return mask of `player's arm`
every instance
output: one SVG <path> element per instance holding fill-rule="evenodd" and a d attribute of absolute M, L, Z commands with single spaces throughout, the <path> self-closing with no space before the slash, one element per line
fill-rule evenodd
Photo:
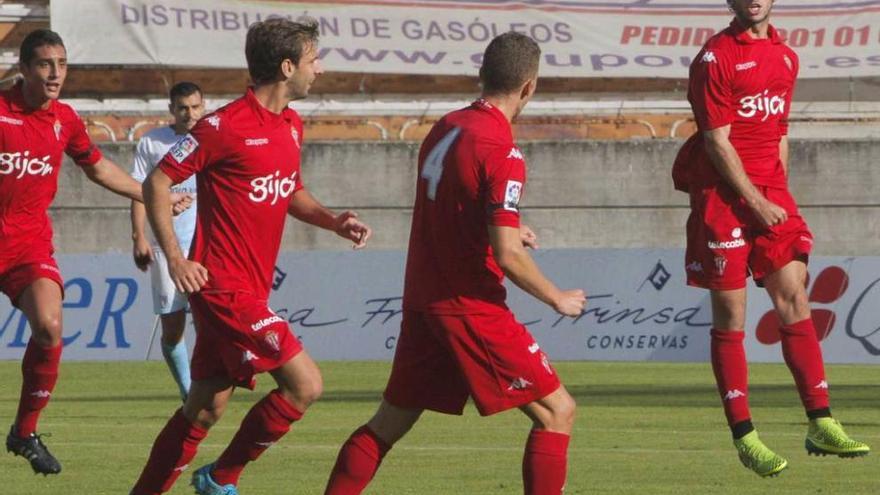
<path fill-rule="evenodd" d="M 575 290 L 561 290 L 545 277 L 527 251 L 524 245 L 520 229 L 515 227 L 490 225 L 488 228 L 490 241 L 496 262 L 510 280 L 520 288 L 534 297 L 547 304 L 559 313 L 568 316 L 577 316 L 581 314 L 586 301 L 584 291 L 579 289 Z"/>
<path fill-rule="evenodd" d="M 149 265 L 153 260 L 153 256 L 152 249 L 149 242 L 146 237 L 145 229 L 146 221 L 146 210 L 144 204 L 140 202 L 132 200 L 130 211 L 130 216 L 132 229 L 133 255 L 134 261 L 137 267 L 142 271 L 146 271 Z"/>
<path fill-rule="evenodd" d="M 172 180 L 161 168 L 157 167 L 152 171 L 143 184 L 144 202 L 146 213 L 154 233 L 168 261 L 169 272 L 178 290 L 187 293 L 198 292 L 207 281 L 208 274 L 206 269 L 197 262 L 187 260 L 184 256 L 173 228 L 172 209 L 172 194 L 170 189 L 173 184 Z"/>
<path fill-rule="evenodd" d="M 779 144 L 780 162 L 783 168 L 783 172 L 786 177 L 788 176 L 789 166 L 789 141 L 787 135 L 782 135 Z"/>
<path fill-rule="evenodd" d="M 337 214 L 325 207 L 304 188 L 300 188 L 292 196 L 288 209 L 288 214 L 303 222 L 334 232 L 341 237 L 350 240 L 354 243 L 353 249 L 362 249 L 373 232 L 368 225 L 357 219 L 357 213 L 349 210 Z"/>
<path fill-rule="evenodd" d="M 730 124 L 703 133 L 707 151 L 714 166 L 725 181 L 745 200 L 747 204 L 754 212 L 763 225 L 770 226 L 783 223 L 787 218 L 787 213 L 783 208 L 767 200 L 757 189 L 748 177 L 738 154 L 729 139 L 730 131 Z"/>
<path fill-rule="evenodd" d="M 143 202 L 143 198 L 140 184 L 113 162 L 103 156 L 98 162 L 91 166 L 83 167 L 84 172 L 91 181 L 115 193 L 129 198 L 135 201 Z"/>

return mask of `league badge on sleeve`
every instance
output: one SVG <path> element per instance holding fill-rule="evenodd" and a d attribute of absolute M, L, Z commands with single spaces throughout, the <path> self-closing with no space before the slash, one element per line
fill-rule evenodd
<path fill-rule="evenodd" d="M 505 197 L 503 205 L 504 209 L 511 211 L 518 212 L 518 204 L 520 200 L 522 189 L 522 182 L 512 180 L 508 180 L 506 188 Z"/>
<path fill-rule="evenodd" d="M 169 152 L 177 163 L 182 163 L 192 152 L 196 150 L 198 146 L 198 141 L 190 134 L 188 134 L 182 138 L 173 146 Z"/>

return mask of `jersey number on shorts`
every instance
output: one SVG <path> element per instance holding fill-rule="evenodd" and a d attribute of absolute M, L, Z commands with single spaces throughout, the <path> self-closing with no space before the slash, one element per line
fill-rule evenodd
<path fill-rule="evenodd" d="M 421 178 L 428 180 L 427 195 L 430 200 L 435 201 L 438 185 L 442 176 L 445 157 L 451 146 L 459 134 L 461 129 L 456 127 L 447 133 L 434 147 L 428 154 L 425 160 L 421 174 Z"/>

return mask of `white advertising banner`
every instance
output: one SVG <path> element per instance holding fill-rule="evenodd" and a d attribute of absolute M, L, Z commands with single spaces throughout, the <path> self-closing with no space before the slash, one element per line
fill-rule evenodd
<path fill-rule="evenodd" d="M 321 32 L 320 56 L 329 71 L 411 74 L 476 75 L 484 47 L 493 36 L 513 29 L 529 35 L 542 45 L 542 75 L 554 77 L 641 77 L 686 78 L 690 61 L 709 37 L 726 27 L 732 17 L 724 0 L 407 0 L 370 0 L 297 2 L 256 0 L 51 0 L 51 24 L 66 40 L 71 63 L 242 68 L 246 67 L 243 51 L 246 30 L 251 23 L 276 15 L 296 20 L 306 16 L 318 21 Z M 772 20 L 801 59 L 801 78 L 880 76 L 880 1 L 778 0 Z"/>
<path fill-rule="evenodd" d="M 515 288 L 510 288 L 510 307 L 535 336 L 545 351 L 555 360 L 678 361 L 707 361 L 711 318 L 707 291 L 685 287 L 682 249 L 601 249 L 597 250 L 541 250 L 534 254 L 542 269 L 562 287 L 585 289 L 589 297 L 587 309 L 580 318 L 564 318 Z M 386 360 L 392 358 L 401 320 L 401 299 L 405 253 L 397 251 L 283 253 L 278 261 L 271 300 L 272 309 L 287 321 L 312 355 L 321 360 Z M 64 327 L 66 360 L 129 360 L 160 359 L 148 277 L 136 270 L 127 254 L 61 255 L 58 260 L 65 278 Z M 880 363 L 880 257 L 815 257 L 811 262 L 808 292 L 826 361 L 836 363 Z M 750 285 L 747 324 L 747 353 L 751 362 L 781 362 L 778 325 L 765 292 Z M 0 359 L 21 359 L 30 333 L 25 319 L 4 297 L 0 303 Z M 190 346 L 194 342 L 191 327 L 188 336 Z"/>

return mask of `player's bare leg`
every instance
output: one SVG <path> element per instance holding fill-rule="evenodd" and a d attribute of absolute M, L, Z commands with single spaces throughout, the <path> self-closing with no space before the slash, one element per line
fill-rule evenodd
<path fill-rule="evenodd" d="M 188 352 L 183 341 L 186 322 L 186 313 L 183 309 L 172 313 L 160 315 L 160 320 L 162 328 L 161 343 L 163 356 L 175 381 L 178 386 L 181 397 L 185 402 L 191 384 Z"/>
<path fill-rule="evenodd" d="M 320 397 L 323 385 L 320 370 L 307 352 L 301 351 L 282 366 L 270 372 L 278 386 L 252 407 L 243 420 L 239 429 L 235 436 L 216 462 L 202 467 L 193 474 L 192 482 L 198 494 L 212 495 L 216 494 L 233 495 L 237 492 L 236 485 L 245 466 L 256 459 L 273 444 L 281 439 L 289 430 L 292 423 L 301 419 L 308 407 Z"/>
<path fill-rule="evenodd" d="M 525 495 L 540 494 L 562 494 L 565 484 L 567 465 L 567 451 L 574 422 L 576 409 L 576 403 L 564 386 L 560 386 L 557 390 L 543 398 L 523 406 L 521 410 L 532 420 L 533 424 L 525 449 L 522 466 L 524 489 Z"/>
<path fill-rule="evenodd" d="M 46 407 L 56 384 L 62 349 L 62 293 L 57 281 L 41 277 L 27 287 L 19 298 L 18 305 L 28 319 L 32 333 L 22 363 L 22 374 L 23 380 L 18 411 L 15 423 L 11 428 L 6 440 L 7 451 L 27 459 L 36 473 L 47 474 L 56 474 L 60 472 L 61 466 L 44 445 L 40 436 L 36 434 L 36 427 L 42 409 Z"/>
<path fill-rule="evenodd" d="M 752 424 L 748 403 L 748 378 L 747 363 L 743 344 L 746 308 L 746 288 L 731 290 L 711 290 L 711 296 L 713 315 L 713 328 L 711 332 L 711 359 L 717 385 L 739 458 L 743 465 L 762 476 L 775 476 L 787 467 L 787 461 L 765 446 L 758 436 Z"/>
<path fill-rule="evenodd" d="M 360 494 L 374 477 L 384 457 L 394 444 L 406 435 L 421 416 L 423 410 L 397 407 L 383 400 L 372 418 L 353 433 L 341 448 L 326 488 L 325 495 L 353 495 Z"/>
<path fill-rule="evenodd" d="M 821 350 L 811 316 L 806 290 L 807 268 L 804 262 L 796 260 L 764 278 L 765 285 L 781 322 L 780 332 L 782 339 L 783 356 L 795 380 L 804 407 L 810 423 L 805 443 L 808 453 L 820 455 L 838 455 L 842 457 L 853 457 L 867 455 L 870 450 L 867 444 L 850 439 L 839 423 L 831 417 L 828 390 Z"/>
<path fill-rule="evenodd" d="M 130 495 L 157 495 L 167 492 L 196 455 L 199 443 L 205 438 L 210 428 L 220 420 L 234 390 L 232 383 L 224 378 L 194 380 L 187 399 L 182 408 L 178 409 L 155 440 L 149 459 Z"/>

